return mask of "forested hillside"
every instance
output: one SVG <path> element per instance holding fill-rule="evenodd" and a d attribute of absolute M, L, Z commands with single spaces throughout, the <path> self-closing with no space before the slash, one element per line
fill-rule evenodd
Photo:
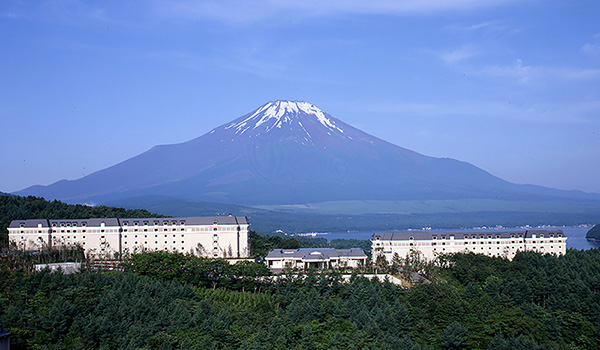
<path fill-rule="evenodd" d="M 310 273 L 303 279 L 288 274 L 276 281 L 253 283 L 238 276 L 258 276 L 265 273 L 264 267 L 243 263 L 233 273 L 223 264 L 207 259 L 187 258 L 179 254 L 155 253 L 133 257 L 126 272 L 95 273 L 89 272 L 67 276 L 42 272 L 29 275 L 2 270 L 0 278 L 0 321 L 12 334 L 13 349 L 367 349 L 597 349 L 599 345 L 598 328 L 600 321 L 600 250 L 593 249 L 585 251 L 569 250 L 565 256 L 557 257 L 530 252 L 518 254 L 513 261 L 471 254 L 458 254 L 447 259 L 431 271 L 432 283 L 405 290 L 389 283 L 381 283 L 356 276 L 349 282 L 342 282 L 335 272 L 323 274 Z"/>
<path fill-rule="evenodd" d="M 132 218 L 137 217 L 163 217 L 160 215 L 154 214 L 142 209 L 127 209 L 103 206 L 70 205 L 56 200 L 52 201 L 47 201 L 43 198 L 31 196 L 25 197 L 15 196 L 0 194 L 0 247 L 5 246 L 8 241 L 8 235 L 7 228 L 12 220 L 41 218 L 46 219 L 68 219 L 85 218 L 114 217 L 123 218 L 128 217 Z"/>
<path fill-rule="evenodd" d="M 594 225 L 586 234 L 586 238 L 592 240 L 600 241 L 600 224 L 596 224 L 598 225 Z"/>

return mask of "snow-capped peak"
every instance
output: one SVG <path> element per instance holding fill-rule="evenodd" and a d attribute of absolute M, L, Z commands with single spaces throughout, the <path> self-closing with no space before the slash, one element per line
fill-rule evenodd
<path fill-rule="evenodd" d="M 322 110 L 315 106 L 307 102 L 289 101 L 273 101 L 262 106 L 255 111 L 249 116 L 241 121 L 232 123 L 225 129 L 236 128 L 236 134 L 242 134 L 248 130 L 257 128 L 266 122 L 266 132 L 275 128 L 280 128 L 285 124 L 291 124 L 295 121 L 303 128 L 299 115 L 306 115 L 315 117 L 322 125 L 331 130 L 336 130 L 342 133 L 344 132 L 340 127 L 336 126 L 334 121 L 326 116 Z"/>

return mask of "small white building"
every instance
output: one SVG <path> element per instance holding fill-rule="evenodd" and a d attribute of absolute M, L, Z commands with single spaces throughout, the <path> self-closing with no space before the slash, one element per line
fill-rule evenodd
<path fill-rule="evenodd" d="M 518 251 L 533 251 L 558 255 L 566 254 L 566 238 L 561 230 L 516 230 L 510 231 L 453 232 L 399 232 L 374 234 L 371 239 L 374 258 L 378 256 L 384 256 L 389 263 L 396 253 L 399 258 L 405 258 L 409 255 L 417 253 L 427 260 L 433 260 L 439 255 L 459 252 L 483 254 L 488 256 L 501 257 L 512 259 Z"/>
<path fill-rule="evenodd" d="M 65 262 L 61 263 L 36 264 L 35 263 L 34 268 L 37 271 L 41 271 L 45 269 L 49 269 L 50 271 L 55 272 L 60 270 L 64 274 L 71 274 L 78 273 L 81 269 L 82 264 L 75 262 Z"/>
<path fill-rule="evenodd" d="M 227 258 L 244 258 L 249 256 L 249 223 L 246 217 L 224 216 L 210 217 L 162 218 L 128 218 L 122 219 L 112 218 L 76 219 L 52 220 L 43 219 L 23 220 L 13 220 L 9 226 L 9 241 L 19 249 L 28 250 L 37 250 L 54 247 L 81 246 L 89 257 L 96 258 L 112 258 L 116 254 L 128 254 L 160 250 L 185 253 L 193 253 L 199 256 Z"/>
<path fill-rule="evenodd" d="M 345 249 L 323 248 L 302 248 L 298 249 L 275 249 L 270 251 L 265 259 L 267 266 L 271 269 L 296 268 L 305 269 L 313 268 L 320 269 L 349 267 L 356 268 L 365 265 L 367 257 L 362 249 L 357 248 Z"/>

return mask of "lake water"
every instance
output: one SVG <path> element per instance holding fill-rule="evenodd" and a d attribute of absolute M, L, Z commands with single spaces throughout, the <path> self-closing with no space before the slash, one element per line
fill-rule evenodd
<path fill-rule="evenodd" d="M 589 241 L 584 237 L 591 227 L 591 226 L 584 227 L 561 227 L 543 228 L 546 229 L 557 229 L 562 230 L 567 238 L 567 248 L 572 248 L 580 250 L 583 250 L 600 247 L 600 243 L 598 243 Z M 329 240 L 338 239 L 350 239 L 369 240 L 374 233 L 393 232 L 391 231 L 373 231 L 371 232 L 344 232 L 320 233 L 310 234 L 316 237 L 322 237 Z M 473 229 L 471 230 L 432 230 L 426 232 L 454 232 L 477 231 L 498 231 L 498 229 Z M 522 228 L 513 228 L 511 229 L 508 228 L 499 230 L 512 230 L 516 229 L 521 230 L 525 230 Z M 410 231 L 392 231 L 395 232 L 412 232 Z"/>

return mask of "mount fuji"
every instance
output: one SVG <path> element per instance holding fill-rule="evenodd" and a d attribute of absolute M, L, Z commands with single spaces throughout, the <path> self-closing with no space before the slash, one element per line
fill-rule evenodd
<path fill-rule="evenodd" d="M 144 196 L 165 196 L 190 201 L 202 201 L 251 206 L 290 206 L 324 202 L 353 201 L 492 200 L 598 200 L 600 196 L 574 191 L 564 191 L 530 185 L 516 185 L 503 180 L 471 164 L 453 159 L 429 157 L 379 139 L 347 124 L 307 102 L 285 101 L 270 102 L 239 118 L 220 126 L 197 138 L 178 144 L 156 146 L 146 152 L 83 178 L 71 181 L 63 180 L 47 186 L 32 186 L 16 193 L 20 195 L 34 195 L 71 202 L 106 203 Z"/>

